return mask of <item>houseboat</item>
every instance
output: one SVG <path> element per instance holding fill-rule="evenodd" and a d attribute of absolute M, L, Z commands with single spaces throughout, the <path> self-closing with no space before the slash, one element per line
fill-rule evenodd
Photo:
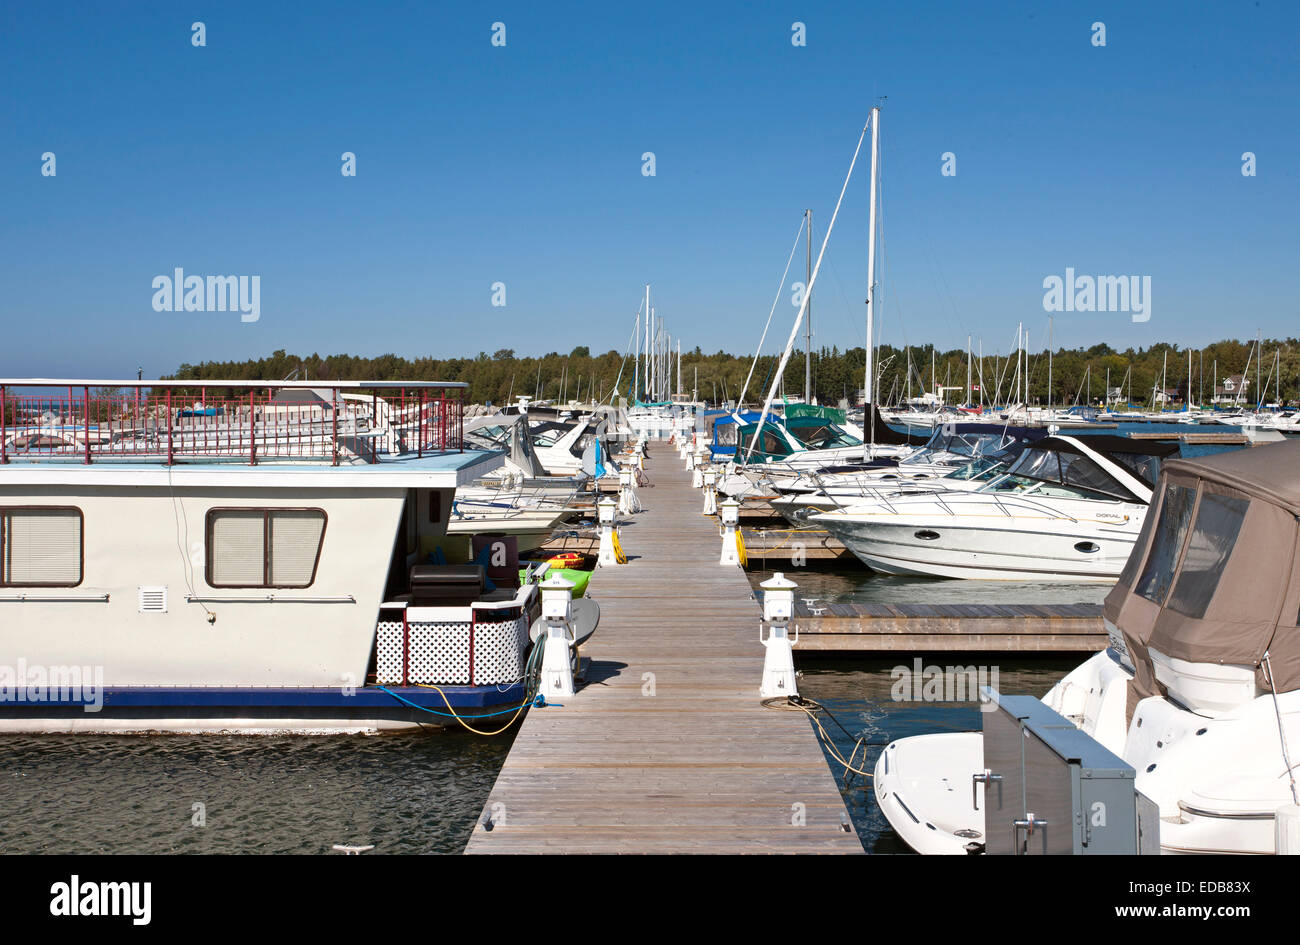
<path fill-rule="evenodd" d="M 465 448 L 463 383 L 141 381 L 0 379 L 0 731 L 119 733 L 186 732 L 283 733 L 374 732 L 479 719 L 505 724 L 528 703 L 529 628 L 539 609 L 536 582 L 545 566 L 521 576 L 510 538 L 488 535 L 474 538 L 475 563 L 457 564 L 447 534 L 457 489 L 503 464 L 504 451 Z"/>

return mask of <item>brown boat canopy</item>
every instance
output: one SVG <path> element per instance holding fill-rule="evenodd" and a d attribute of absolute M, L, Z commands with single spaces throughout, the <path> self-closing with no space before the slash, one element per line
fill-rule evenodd
<path fill-rule="evenodd" d="M 1254 668 L 1260 689 L 1269 689 L 1261 662 L 1267 651 L 1278 692 L 1300 688 L 1300 561 L 1296 553 L 1300 532 L 1300 441 L 1289 441 L 1198 458 L 1168 460 L 1135 548 L 1104 606 L 1104 617 L 1122 632 L 1137 674 L 1130 686 L 1129 716 L 1138 699 L 1164 694 L 1155 676 L 1149 650 L 1194 663 L 1235 664 Z"/>

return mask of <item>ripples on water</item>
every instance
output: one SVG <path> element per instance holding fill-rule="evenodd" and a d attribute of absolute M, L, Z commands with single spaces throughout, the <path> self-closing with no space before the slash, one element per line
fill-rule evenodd
<path fill-rule="evenodd" d="M 489 739 L 458 732 L 419 732 L 401 735 L 300 737 L 182 736 L 122 737 L 68 736 L 15 736 L 0 739 L 3 785 L 0 789 L 0 853 L 329 853 L 333 843 L 375 844 L 377 853 L 461 853 L 512 742 L 510 735 Z M 195 802 L 205 805 L 206 827 L 192 826 Z"/>

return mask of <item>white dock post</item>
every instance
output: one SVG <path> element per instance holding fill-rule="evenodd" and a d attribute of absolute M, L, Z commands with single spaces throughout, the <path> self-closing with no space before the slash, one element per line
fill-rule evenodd
<path fill-rule="evenodd" d="M 643 437 L 637 441 L 635 449 L 635 458 L 638 470 L 644 470 L 645 438 Z"/>
<path fill-rule="evenodd" d="M 1275 814 L 1275 852 L 1279 855 L 1295 855 L 1300 854 L 1300 805 L 1289 804 L 1278 808 Z"/>
<path fill-rule="evenodd" d="M 571 596 L 574 585 L 556 573 L 539 585 L 542 598 L 542 617 L 545 623 L 545 637 L 540 642 L 544 646 L 539 693 L 548 701 L 553 699 L 573 696 L 575 692 L 573 673 L 571 644 L 574 638 L 570 622 Z"/>
<path fill-rule="evenodd" d="M 693 455 L 693 462 L 691 467 L 693 471 L 692 480 L 692 488 L 703 488 L 703 468 L 705 461 L 703 448 L 697 448 Z"/>
<path fill-rule="evenodd" d="M 795 583 L 785 578 L 783 573 L 777 572 L 774 577 L 760 585 L 763 590 L 763 614 L 769 630 L 767 638 L 763 637 L 760 625 L 760 641 L 766 648 L 760 698 L 773 698 L 798 695 L 792 648 L 798 639 L 791 641 L 788 634 L 789 623 L 792 617 Z"/>
<path fill-rule="evenodd" d="M 740 503 L 731 497 L 720 504 L 720 515 L 724 531 L 722 539 L 722 548 L 720 560 L 720 565 L 743 566 L 740 555 L 739 532 L 738 526 Z"/>
<path fill-rule="evenodd" d="M 717 515 L 716 486 L 718 474 L 716 469 L 710 468 L 703 471 L 704 499 L 703 515 Z"/>
<path fill-rule="evenodd" d="M 620 487 L 618 503 L 618 510 L 620 514 L 631 515 L 635 510 L 634 495 L 634 475 L 629 465 L 625 464 L 619 471 L 619 479 Z"/>
<path fill-rule="evenodd" d="M 620 564 L 619 557 L 619 550 L 616 544 L 615 531 L 615 514 L 617 506 L 614 501 L 608 498 L 603 498 L 597 503 L 599 536 L 598 559 L 598 566 L 602 567 Z"/>
<path fill-rule="evenodd" d="M 679 457 L 685 464 L 684 468 L 689 469 L 690 465 L 688 457 L 693 445 L 693 433 L 685 432 L 678 436 L 677 446 Z"/>

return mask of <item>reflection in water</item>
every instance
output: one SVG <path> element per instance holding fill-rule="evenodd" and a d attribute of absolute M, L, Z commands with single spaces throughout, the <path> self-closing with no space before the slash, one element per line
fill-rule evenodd
<path fill-rule="evenodd" d="M 963 580 L 887 575 L 871 571 L 855 561 L 829 566 L 793 568 L 786 563 L 774 564 L 771 570 L 753 570 L 749 572 L 750 585 L 755 588 L 779 569 L 798 584 L 797 597 L 827 603 L 854 602 L 858 603 L 925 604 L 981 603 L 988 604 L 1056 604 L 1101 603 L 1112 586 L 1108 583 L 1058 583 Z"/>
<path fill-rule="evenodd" d="M 375 844 L 377 853 L 460 853 L 464 847 L 512 741 L 511 735 L 490 739 L 454 732 L 422 732 L 390 736 L 262 737 L 186 737 L 13 736 L 0 739 L 5 764 L 0 799 L 0 849 L 7 853 L 328 853 L 333 843 Z M 195 826 L 196 804 L 201 804 L 206 826 Z"/>

